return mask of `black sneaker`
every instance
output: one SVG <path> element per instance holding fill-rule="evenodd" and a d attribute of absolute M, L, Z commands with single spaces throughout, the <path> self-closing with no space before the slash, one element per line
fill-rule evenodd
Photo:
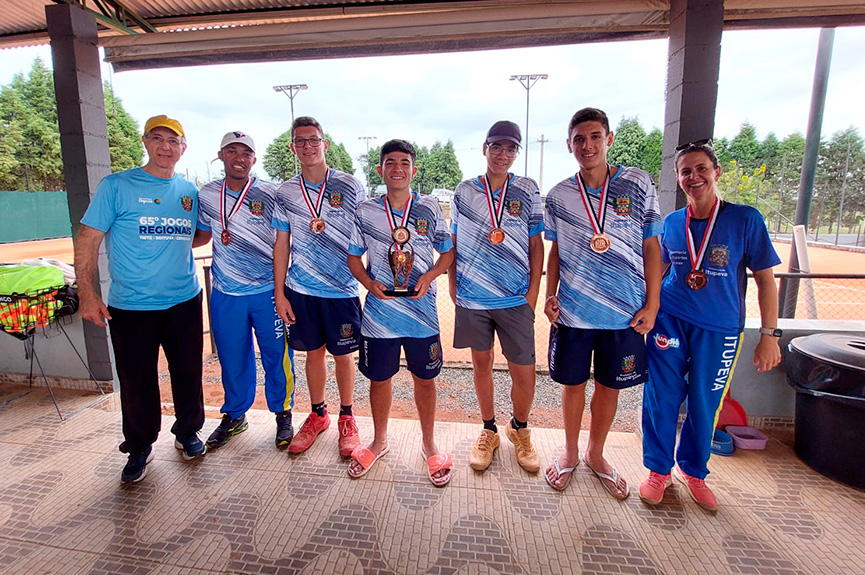
<path fill-rule="evenodd" d="M 175 446 L 181 453 L 184 460 L 189 461 L 195 459 L 204 455 L 206 451 L 206 446 L 200 439 L 197 434 L 190 436 L 186 436 L 176 435 Z"/>
<path fill-rule="evenodd" d="M 152 451 L 152 446 L 148 446 L 146 450 L 128 454 L 128 461 L 122 470 L 121 479 L 121 483 L 132 483 L 141 481 L 146 476 L 147 470 L 147 464 L 153 459 L 154 455 Z"/>
<path fill-rule="evenodd" d="M 233 419 L 227 414 L 223 414 L 221 422 L 215 430 L 211 433 L 206 442 L 207 448 L 214 449 L 220 447 L 226 444 L 233 436 L 243 432 L 248 428 L 248 423 L 245 418 L 245 414 L 237 418 Z"/>
<path fill-rule="evenodd" d="M 294 435 L 294 431 L 292 425 L 292 416 L 291 411 L 284 411 L 286 412 L 277 413 L 276 418 L 277 430 L 275 440 L 276 447 L 281 449 L 287 447 L 291 442 Z"/>

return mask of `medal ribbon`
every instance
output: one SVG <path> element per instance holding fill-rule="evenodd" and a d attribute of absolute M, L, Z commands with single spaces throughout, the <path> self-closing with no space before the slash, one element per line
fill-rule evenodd
<path fill-rule="evenodd" d="M 314 206 L 312 202 L 310 194 L 307 188 L 302 173 L 299 179 L 301 191 L 313 219 L 320 218 L 321 210 L 326 187 L 331 172 L 330 168 L 326 173 L 325 178 L 319 190 L 319 194 Z"/>
<path fill-rule="evenodd" d="M 708 223 L 702 239 L 698 253 L 695 247 L 694 239 L 690 227 L 690 220 L 692 216 L 692 207 L 689 205 L 686 212 L 686 228 L 688 243 L 689 258 L 692 266 L 692 271 L 696 271 L 701 269 L 705 254 L 716 224 L 721 202 L 716 197 Z"/>
<path fill-rule="evenodd" d="M 493 228 L 500 228 L 504 210 L 506 194 L 510 179 L 510 174 L 508 174 L 502 187 L 502 191 L 499 200 L 498 206 L 494 208 L 494 203 L 493 192 L 486 174 L 482 177 L 482 181 L 487 200 L 492 222 Z"/>
<path fill-rule="evenodd" d="M 393 213 L 392 208 L 388 200 L 387 193 L 383 197 L 383 201 L 390 229 L 392 233 L 396 227 L 396 219 Z M 410 191 L 403 213 L 400 223 L 400 227 L 407 227 L 409 215 L 413 201 L 413 193 Z M 398 249 L 402 249 L 402 246 L 398 245 Z"/>
<path fill-rule="evenodd" d="M 251 188 L 254 184 L 256 178 L 249 178 L 233 207 L 227 214 L 226 202 L 227 196 L 225 178 L 223 180 L 220 191 L 220 219 L 222 227 L 224 231 L 228 231 L 228 222 L 239 210 L 242 206 L 245 198 Z"/>
<path fill-rule="evenodd" d="M 609 166 L 608 166 L 605 180 L 601 192 L 597 216 L 594 212 L 591 206 L 591 202 L 587 191 L 588 187 L 584 182 L 579 172 L 575 177 L 575 180 L 588 216 L 589 221 L 595 234 L 601 234 L 604 230 L 606 214 L 608 193 L 610 181 Z"/>

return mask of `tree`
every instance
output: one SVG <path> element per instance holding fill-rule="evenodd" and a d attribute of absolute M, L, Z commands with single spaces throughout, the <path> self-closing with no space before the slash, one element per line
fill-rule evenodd
<path fill-rule="evenodd" d="M 429 194 L 433 188 L 444 188 L 452 190 L 457 186 L 462 179 L 462 174 L 455 153 L 452 141 L 448 141 L 443 147 L 440 142 L 436 142 L 429 151 L 428 156 L 419 162 L 424 168 L 422 193 Z"/>
<path fill-rule="evenodd" d="M 137 123 L 125 110 L 120 99 L 116 98 L 110 85 L 106 82 L 103 86 L 111 167 L 113 173 L 142 165 L 144 149 L 140 134 L 140 129 Z"/>
<path fill-rule="evenodd" d="M 820 155 L 815 182 L 815 198 L 819 198 L 819 206 L 815 217 L 812 209 L 812 223 L 817 227 L 828 222 L 830 234 L 833 230 L 833 226 L 838 220 L 842 187 L 844 191 L 844 213 L 840 223 L 850 226 L 856 224 L 865 203 L 865 183 L 862 178 L 865 174 L 865 143 L 855 128 L 851 126 L 845 130 L 834 133 L 828 142 L 821 145 Z"/>
<path fill-rule="evenodd" d="M 627 118 L 623 117 L 615 131 L 615 135 L 613 143 L 607 153 L 608 162 L 612 164 L 619 164 L 638 167 L 645 169 L 639 163 L 642 157 L 645 146 L 646 134 L 637 117 Z"/>
<path fill-rule="evenodd" d="M 660 178 L 663 150 L 663 134 L 661 129 L 655 128 L 647 134 L 644 143 L 643 149 L 639 157 L 637 165 L 649 173 L 652 177 L 658 187 L 660 186 Z"/>
<path fill-rule="evenodd" d="M 739 133 L 730 141 L 728 150 L 732 157 L 743 170 L 752 170 L 762 164 L 761 159 L 761 152 L 760 145 L 756 136 L 756 129 L 749 122 L 745 122 L 741 126 Z"/>
<path fill-rule="evenodd" d="M 286 181 L 295 175 L 294 155 L 290 148 L 292 131 L 288 130 L 276 138 L 266 149 L 263 161 L 264 168 L 269 177 L 276 181 Z M 328 149 L 324 155 L 328 166 L 350 174 L 355 173 L 351 157 L 346 150 L 342 143 L 334 143 L 333 138 L 326 132 L 323 138 L 328 141 Z"/>
<path fill-rule="evenodd" d="M 65 184 L 52 74 L 38 57 L 26 78 L 21 74 L 17 74 L 9 85 L 0 88 L 0 188 L 11 190 L 65 190 Z M 115 98 L 109 86 L 105 86 L 105 102 L 112 171 L 117 171 L 140 165 L 143 151 L 137 124 L 124 110 L 119 99 Z"/>

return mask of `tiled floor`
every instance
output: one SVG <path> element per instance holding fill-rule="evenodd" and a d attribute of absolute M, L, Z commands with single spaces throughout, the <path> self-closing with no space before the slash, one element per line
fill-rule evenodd
<path fill-rule="evenodd" d="M 128 487 L 118 481 L 125 457 L 117 451 L 121 426 L 116 394 L 61 423 L 44 389 L 35 390 L 0 407 L 0 572 L 12 574 L 132 574 L 136 575 L 225 574 L 449 574 L 708 573 L 756 574 L 865 573 L 865 493 L 842 486 L 807 469 L 792 452 L 788 434 L 773 437 L 767 450 L 711 460 L 711 480 L 722 506 L 715 516 L 701 511 L 676 485 L 657 509 L 647 508 L 634 493 L 624 504 L 610 498 L 586 467 L 580 467 L 565 493 L 551 490 L 540 475 L 532 476 L 519 469 L 506 439 L 487 473 L 474 473 L 465 461 L 477 428 L 466 424 L 441 423 L 437 427 L 439 445 L 450 450 L 457 465 L 453 482 L 442 490 L 429 485 L 419 448 L 420 432 L 416 421 L 391 421 L 391 451 L 364 479 L 351 480 L 336 450 L 336 425 L 327 430 L 308 453 L 292 458 L 272 447 L 273 421 L 267 412 L 250 413 L 250 429 L 199 462 L 184 463 L 173 446 L 168 416 L 146 479 Z M 607 452 L 635 489 L 643 475 L 639 437 L 632 434 L 612 434 Z M 535 429 L 534 437 L 544 463 L 550 461 L 563 443 L 563 431 Z M 94 399 L 79 392 L 59 391 L 62 410 L 70 411 Z M 19 389 L 0 386 L 0 402 L 18 395 Z M 364 438 L 371 436 L 371 420 L 358 421 Z M 205 433 L 217 425 L 216 419 L 207 419 Z"/>

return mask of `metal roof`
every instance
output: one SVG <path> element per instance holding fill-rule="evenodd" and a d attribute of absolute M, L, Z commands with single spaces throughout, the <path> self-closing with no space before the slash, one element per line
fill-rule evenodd
<path fill-rule="evenodd" d="M 80 4 L 100 18 L 100 42 L 106 49 L 106 57 L 118 70 L 151 67 L 427 52 L 433 52 L 665 37 L 669 26 L 669 2 L 659 0 L 171 0 L 0 0 L 0 47 L 47 43 L 45 7 L 54 3 Z M 865 25 L 865 1 L 839 0 L 726 0 L 724 8 L 725 29 Z M 144 21 L 158 32 L 147 32 L 138 22 Z"/>

